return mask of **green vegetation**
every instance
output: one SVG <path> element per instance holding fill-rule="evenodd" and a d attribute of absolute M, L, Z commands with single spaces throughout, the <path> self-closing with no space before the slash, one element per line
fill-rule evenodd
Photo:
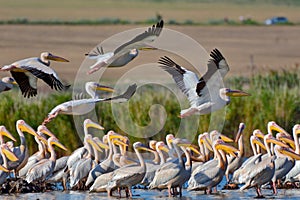
<path fill-rule="evenodd" d="M 300 77 L 299 68 L 292 71 L 282 71 L 278 72 L 272 71 L 265 75 L 255 75 L 251 78 L 239 77 L 230 78 L 227 84 L 232 88 L 245 90 L 251 94 L 251 96 L 242 98 L 233 98 L 231 104 L 224 109 L 226 109 L 225 124 L 222 132 L 230 137 L 234 137 L 240 122 L 246 123 L 245 136 L 246 142 L 254 129 L 260 129 L 266 133 L 266 126 L 268 121 L 274 120 L 281 126 L 290 132 L 294 124 L 299 123 L 300 115 Z M 112 108 L 111 104 L 107 103 L 101 103 L 96 106 L 96 113 L 98 113 L 99 123 L 105 127 L 105 132 L 112 129 L 123 134 L 127 134 L 119 127 L 126 127 L 127 132 L 131 142 L 139 140 L 146 143 L 149 134 L 146 129 L 140 128 L 148 125 L 151 121 L 151 117 L 163 121 L 159 116 L 163 116 L 164 112 L 156 108 L 149 108 L 155 104 L 159 104 L 164 107 L 167 115 L 165 125 L 159 133 L 151 137 L 151 139 L 161 140 L 169 133 L 177 134 L 181 120 L 178 116 L 180 109 L 176 96 L 169 90 L 160 86 L 152 85 L 140 87 L 135 96 L 130 100 L 129 104 L 120 104 Z M 67 100 L 71 99 L 71 93 L 63 94 L 57 93 L 31 100 L 20 98 L 14 98 L 19 91 L 15 90 L 1 94 L 0 111 L 0 124 L 5 125 L 12 134 L 17 137 L 15 130 L 15 122 L 19 119 L 23 119 L 35 129 L 39 125 L 50 110 L 56 105 Z M 74 122 L 71 116 L 60 115 L 46 126 L 71 150 L 81 145 L 80 139 L 76 133 Z M 184 120 L 192 122 L 182 127 L 183 134 L 177 136 L 193 139 L 196 138 L 198 134 L 208 130 L 209 123 L 217 123 L 210 120 L 210 115 L 200 116 L 198 121 L 196 116 Z M 26 136 L 31 153 L 37 148 L 32 136 Z M 186 100 L 182 108 L 188 107 L 188 103 Z M 142 126 L 136 130 L 135 124 Z M 119 124 L 117 125 L 115 120 L 117 117 Z M 246 146 L 249 151 L 249 145 L 247 141 Z M 152 114 L 148 115 L 150 109 Z M 195 133 L 195 126 L 198 131 Z"/>

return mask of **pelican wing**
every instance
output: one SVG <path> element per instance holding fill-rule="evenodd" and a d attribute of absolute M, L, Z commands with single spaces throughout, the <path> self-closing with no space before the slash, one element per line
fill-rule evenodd
<path fill-rule="evenodd" d="M 36 77 L 41 79 L 51 87 L 51 89 L 60 90 L 66 89 L 70 86 L 64 86 L 62 83 L 54 70 L 48 67 L 47 67 L 40 65 L 38 67 L 28 66 L 24 66 L 20 67 L 28 71 L 34 75 Z"/>
<path fill-rule="evenodd" d="M 199 96 L 202 96 L 204 92 L 204 88 L 206 87 L 208 81 L 211 80 L 217 84 L 218 80 L 213 80 L 211 79 L 216 79 L 212 77 L 215 76 L 217 72 L 219 72 L 221 77 L 218 78 L 224 78 L 227 73 L 228 73 L 229 69 L 229 67 L 225 59 L 221 53 L 218 49 L 213 49 L 210 54 L 211 58 L 208 62 L 207 67 L 208 65 L 208 69 L 206 73 L 200 78 L 198 83 L 197 86 L 196 91 Z"/>
<path fill-rule="evenodd" d="M 147 31 L 136 36 L 136 37 L 120 46 L 114 51 L 114 54 L 121 54 L 125 53 L 129 50 L 133 49 L 137 49 L 143 47 L 145 42 L 151 42 L 155 40 L 160 34 L 162 30 L 164 24 L 163 20 L 160 20 L 157 24 L 152 26 L 153 27 L 149 27 Z"/>
<path fill-rule="evenodd" d="M 134 94 L 136 92 L 137 86 L 136 84 L 132 84 L 134 85 L 130 85 L 124 93 L 120 95 L 114 97 L 103 99 L 99 99 L 99 101 L 110 101 L 115 103 L 118 102 L 118 103 L 128 101 Z"/>
<path fill-rule="evenodd" d="M 36 85 L 37 81 L 37 78 L 25 72 L 20 72 L 10 71 L 12 76 L 18 84 L 19 87 L 21 91 L 23 96 L 29 98 L 37 95 L 37 89 Z"/>
<path fill-rule="evenodd" d="M 160 67 L 170 74 L 171 74 L 175 82 L 179 88 L 188 98 L 190 102 L 192 102 L 199 97 L 197 97 L 196 89 L 198 82 L 199 78 L 198 77 L 195 73 L 184 68 L 177 64 L 167 56 L 165 56 L 160 58 L 158 62 L 158 63 L 162 65 Z"/>

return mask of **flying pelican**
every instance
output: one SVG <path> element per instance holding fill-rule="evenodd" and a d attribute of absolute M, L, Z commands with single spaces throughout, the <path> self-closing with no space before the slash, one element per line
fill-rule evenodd
<path fill-rule="evenodd" d="M 26 180 L 29 184 L 30 183 L 34 181 L 45 181 L 52 173 L 53 172 L 56 161 L 56 154 L 54 150 L 53 145 L 55 145 L 64 150 L 67 151 L 66 147 L 59 142 L 57 138 L 53 137 L 49 137 L 51 138 L 48 138 L 48 142 L 47 146 L 50 153 L 50 158 L 48 159 L 43 159 L 41 160 L 37 163 L 32 166 L 28 171 L 26 175 Z"/>
<path fill-rule="evenodd" d="M 84 99 L 74 100 L 68 101 L 58 105 L 51 110 L 48 114 L 48 116 L 44 119 L 43 123 L 44 125 L 48 123 L 59 114 L 74 115 L 82 115 L 87 113 L 91 111 L 94 107 L 96 103 L 101 102 L 109 102 L 107 101 L 114 102 L 122 102 L 127 101 L 133 96 L 136 91 L 137 85 L 133 84 L 134 85 L 130 85 L 124 93 L 120 95 L 113 97 L 101 99 L 102 98 L 94 98 Z M 108 90 L 107 86 L 103 89 Z"/>
<path fill-rule="evenodd" d="M 50 66 L 50 60 L 61 62 L 69 62 L 69 61 L 61 57 L 52 54 L 48 52 L 42 52 L 39 58 L 35 57 L 24 59 L 2 67 L 0 70 L 5 71 L 10 71 L 12 76 L 17 82 L 22 93 L 25 97 L 29 98 L 37 95 L 37 79 L 41 79 L 51 87 L 51 89 L 60 90 L 68 89 L 69 85 L 63 85 L 63 84 L 57 74 Z"/>
<path fill-rule="evenodd" d="M 23 132 L 26 132 L 34 136 L 38 137 L 38 134 L 34 131 L 32 127 L 31 127 L 23 120 L 18 120 L 16 123 L 16 129 L 20 139 L 20 146 L 14 147 L 12 151 L 18 158 L 18 160 L 19 161 L 15 162 L 8 161 L 8 165 L 10 170 L 14 170 L 17 175 L 20 169 L 24 167 L 28 160 L 29 155 L 28 152 L 28 148 L 26 142 L 25 136 L 24 136 Z"/>
<path fill-rule="evenodd" d="M 131 187 L 141 182 L 146 172 L 146 167 L 145 162 L 140 152 L 140 150 L 153 151 L 144 145 L 140 142 L 137 142 L 133 144 L 133 148 L 138 158 L 139 162 L 139 164 L 126 165 L 126 166 L 119 168 L 112 172 L 112 176 L 111 179 L 108 183 L 106 188 L 108 196 L 111 196 L 112 194 L 113 189 L 117 188 L 121 189 L 120 188 L 124 187 L 128 190 L 130 198 L 132 198 L 132 194 Z"/>
<path fill-rule="evenodd" d="M 188 182 L 188 190 L 205 190 L 205 193 L 211 194 L 211 189 L 216 186 L 221 182 L 226 170 L 227 166 L 227 159 L 225 154 L 224 151 L 229 153 L 235 155 L 234 153 L 238 151 L 235 147 L 232 146 L 227 144 L 221 139 L 218 139 L 213 141 L 213 143 L 212 147 L 215 155 L 217 159 L 217 163 L 214 162 L 214 166 L 209 162 L 204 163 L 200 168 L 202 168 L 200 170 L 196 170 L 192 173 L 191 177 Z"/>
<path fill-rule="evenodd" d="M 153 42 L 160 34 L 162 30 L 164 22 L 162 20 L 157 23 L 157 24 L 152 26 L 148 28 L 148 30 L 136 36 L 136 37 L 120 46 L 112 52 L 109 52 L 104 54 L 102 47 L 101 46 L 101 50 L 97 49 L 97 51 L 89 54 L 85 54 L 87 55 L 89 59 L 96 59 L 97 61 L 94 65 L 90 66 L 91 71 L 88 71 L 88 74 L 91 74 L 97 71 L 102 67 L 107 66 L 116 67 L 120 67 L 125 65 L 134 59 L 138 54 L 138 50 L 150 50 L 157 49 L 146 45 L 146 43 L 151 42 Z"/>
<path fill-rule="evenodd" d="M 228 165 L 225 174 L 227 182 L 228 183 L 230 182 L 229 178 L 229 174 L 233 174 L 235 170 L 237 170 L 242 164 L 244 160 L 244 148 L 243 137 L 242 133 L 245 127 L 245 125 L 244 123 L 240 123 L 238 131 L 235 142 L 238 142 L 238 149 L 239 149 L 238 153 L 236 157 L 232 156 L 228 157 Z"/>
<path fill-rule="evenodd" d="M 215 111 L 220 109 L 230 103 L 230 96 L 234 97 L 249 96 L 249 94 L 245 92 L 238 90 L 232 90 L 228 88 L 222 88 L 220 83 L 224 82 L 222 80 L 229 70 L 229 67 L 225 59 L 218 49 L 214 49 L 210 55 L 213 58 L 208 61 L 208 69 L 206 73 L 199 79 L 197 75 L 193 72 L 186 69 L 177 64 L 167 56 L 161 57 L 158 62 L 160 65 L 160 67 L 170 74 L 171 74 L 174 80 L 181 91 L 187 96 L 191 106 L 187 109 L 181 111 L 180 116 L 182 118 L 195 114 L 203 115 L 208 114 Z"/>
<path fill-rule="evenodd" d="M 4 91 L 7 91 L 12 89 L 14 84 L 15 86 L 17 83 L 13 78 L 9 77 L 3 77 L 0 81 L 0 93 Z"/>

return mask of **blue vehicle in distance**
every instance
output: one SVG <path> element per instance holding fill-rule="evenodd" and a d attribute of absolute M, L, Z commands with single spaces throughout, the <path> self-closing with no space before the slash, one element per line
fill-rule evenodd
<path fill-rule="evenodd" d="M 288 19 L 287 18 L 282 16 L 277 16 L 279 17 L 273 17 L 266 20 L 265 19 L 265 24 L 268 25 L 280 24 L 284 24 L 288 23 Z"/>

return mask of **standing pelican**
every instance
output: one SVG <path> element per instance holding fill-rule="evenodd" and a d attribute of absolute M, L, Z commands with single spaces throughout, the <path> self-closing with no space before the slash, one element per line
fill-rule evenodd
<path fill-rule="evenodd" d="M 68 101 L 58 105 L 51 110 L 48 114 L 48 116 L 44 119 L 43 124 L 49 123 L 49 122 L 59 114 L 72 115 L 82 115 L 87 113 L 91 111 L 94 107 L 96 103 L 101 102 L 109 102 L 107 101 L 114 102 L 122 102 L 127 101 L 133 96 L 136 91 L 137 85 L 133 84 L 134 85 L 130 85 L 124 93 L 120 95 L 113 97 L 101 99 L 102 98 L 94 98 L 84 99 L 74 100 Z M 109 88 L 104 86 L 104 90 L 109 90 Z"/>
<path fill-rule="evenodd" d="M 90 70 L 87 74 L 91 74 L 97 71 L 102 67 L 107 66 L 116 67 L 120 67 L 125 65 L 134 59 L 138 54 L 138 49 L 141 50 L 145 49 L 147 50 L 156 49 L 152 47 L 149 47 L 145 44 L 148 42 L 153 42 L 160 34 L 162 30 L 164 22 L 162 20 L 157 23 L 158 24 L 151 26 L 153 27 L 148 28 L 148 30 L 136 36 L 136 37 L 120 46 L 112 52 L 109 52 L 104 54 L 102 47 L 101 46 L 101 50 L 97 49 L 98 51 L 89 54 L 85 54 L 87 55 L 89 59 L 96 59 L 97 61 L 94 65 L 90 66 Z"/>
<path fill-rule="evenodd" d="M 39 58 L 37 57 L 29 58 L 14 62 L 10 65 L 3 66 L 1 69 L 3 71 L 10 71 L 12 76 L 17 82 L 22 93 L 26 98 L 32 97 L 37 95 L 37 79 L 41 79 L 51 87 L 51 89 L 60 90 L 67 89 L 70 85 L 64 86 L 57 74 L 53 69 L 49 67 L 50 65 L 50 60 L 61 62 L 69 62 L 69 61 L 61 57 L 52 54 L 48 52 L 42 52 Z"/>
<path fill-rule="evenodd" d="M 218 49 L 214 49 L 210 55 L 213 58 L 209 60 L 208 65 L 208 69 L 206 73 L 199 79 L 197 75 L 193 72 L 186 69 L 177 64 L 167 56 L 161 57 L 158 63 L 161 64 L 160 67 L 170 74 L 171 74 L 174 80 L 181 91 L 187 96 L 191 106 L 187 109 L 181 111 L 180 116 L 182 118 L 195 114 L 203 115 L 208 114 L 215 111 L 220 109 L 230 103 L 230 96 L 236 97 L 245 96 L 249 96 L 249 94 L 245 92 L 238 90 L 232 90 L 228 88 L 222 88 L 223 79 L 229 70 L 229 67 L 225 59 Z"/>
<path fill-rule="evenodd" d="M 145 162 L 140 152 L 139 151 L 141 150 L 152 151 L 147 147 L 140 142 L 137 142 L 133 144 L 133 148 L 138 158 L 139 162 L 139 164 L 126 165 L 126 166 L 119 168 L 116 170 L 112 172 L 112 176 L 110 182 L 108 182 L 106 190 L 109 197 L 110 195 L 111 197 L 113 189 L 125 187 L 128 190 L 130 198 L 132 198 L 132 194 L 131 187 L 141 182 L 146 172 L 146 167 Z"/>
<path fill-rule="evenodd" d="M 245 127 L 245 125 L 244 123 L 240 123 L 238 133 L 237 133 L 235 142 L 238 142 L 238 148 L 239 150 L 237 156 L 235 157 L 231 155 L 228 159 L 228 165 L 225 174 L 227 182 L 228 184 L 229 182 L 229 174 L 233 174 L 235 170 L 237 170 L 242 164 L 244 160 L 244 148 L 243 137 L 242 133 Z"/>
<path fill-rule="evenodd" d="M 227 166 L 227 160 L 226 156 L 222 150 L 223 150 L 229 153 L 233 154 L 238 151 L 236 148 L 230 145 L 226 144 L 223 140 L 219 139 L 213 141 L 213 143 L 212 147 L 215 155 L 218 161 L 214 167 L 210 162 L 208 162 L 204 163 L 201 167 L 200 165 L 200 170 L 195 170 L 191 176 L 191 177 L 188 182 L 188 190 L 204 190 L 209 194 L 211 193 L 211 189 L 216 186 L 221 182 L 226 170 Z"/>
<path fill-rule="evenodd" d="M 8 161 L 7 158 L 12 161 L 16 161 L 17 159 L 17 158 L 9 149 L 6 144 L 2 144 L 1 142 L 0 147 L 0 154 L 3 162 L 3 166 L 1 163 L 0 168 L 0 185 L 2 185 L 6 180 L 9 175 L 8 165 Z"/>
<path fill-rule="evenodd" d="M 4 91 L 7 91 L 12 89 L 14 84 L 15 85 L 17 84 L 15 80 L 13 78 L 9 77 L 3 77 L 1 81 L 0 79 L 0 93 Z"/>
<path fill-rule="evenodd" d="M 40 181 L 38 180 L 44 181 L 52 174 L 56 161 L 56 154 L 52 145 L 54 145 L 54 144 L 64 150 L 67 151 L 66 147 L 59 142 L 57 138 L 53 137 L 50 137 L 48 140 L 48 149 L 50 153 L 50 158 L 41 160 L 37 163 L 32 166 L 28 171 L 26 175 L 26 180 L 29 184 L 30 183 L 34 181 Z"/>
<path fill-rule="evenodd" d="M 18 135 L 19 133 L 20 141 L 20 146 L 14 147 L 12 151 L 18 157 L 18 161 L 17 162 L 13 162 L 9 161 L 8 164 L 10 170 L 11 170 L 13 169 L 17 174 L 19 170 L 24 167 L 28 160 L 29 155 L 28 154 L 28 148 L 26 142 L 25 136 L 24 136 L 23 132 L 26 132 L 34 136 L 38 137 L 37 133 L 23 120 L 18 120 L 16 123 L 16 128 Z"/>

